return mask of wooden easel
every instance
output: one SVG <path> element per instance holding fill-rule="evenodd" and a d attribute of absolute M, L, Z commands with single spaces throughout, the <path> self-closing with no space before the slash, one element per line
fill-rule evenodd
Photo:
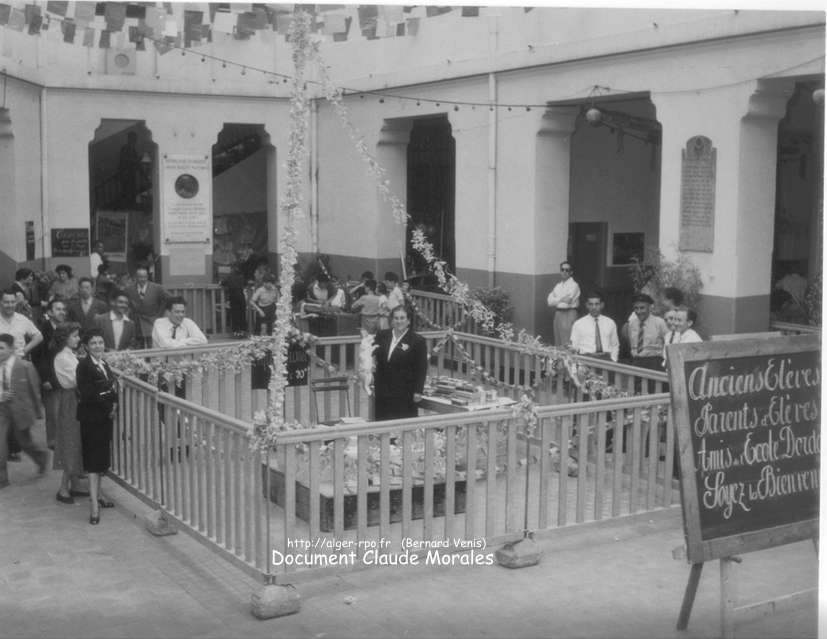
<path fill-rule="evenodd" d="M 722 505 L 708 506 L 700 497 L 702 475 L 723 474 L 727 486 L 740 486 L 739 502 L 744 496 L 744 486 L 755 480 L 756 472 L 768 460 L 739 458 L 745 432 L 758 432 L 754 424 L 749 428 L 728 429 L 710 434 L 705 430 L 699 407 L 703 404 L 712 413 L 733 414 L 731 395 L 743 402 L 745 413 L 748 405 L 761 407 L 761 430 L 779 429 L 786 422 L 769 417 L 767 410 L 772 394 L 779 391 L 768 384 L 748 387 L 751 371 L 764 369 L 771 373 L 779 360 L 802 375 L 783 389 L 787 399 L 793 394 L 793 401 L 820 404 L 820 385 L 808 381 L 810 371 L 820 368 L 820 342 L 817 336 L 793 336 L 755 340 L 750 338 L 708 343 L 671 345 L 667 347 L 672 405 L 681 474 L 681 497 L 686 545 L 681 554 L 689 559 L 691 568 L 676 626 L 678 630 L 686 630 L 705 561 L 720 561 L 721 636 L 733 638 L 738 620 L 746 616 L 766 615 L 816 602 L 817 589 L 812 588 L 745 605 L 738 605 L 738 576 L 735 564 L 742 562 L 739 555 L 811 538 L 818 554 L 818 521 L 817 494 L 814 487 L 781 496 L 772 507 L 762 506 L 760 498 L 743 512 L 736 510 L 722 518 L 717 514 Z M 706 448 L 707 438 L 714 444 L 727 440 L 708 468 L 698 468 L 694 451 Z M 818 456 L 809 451 L 798 455 L 796 468 L 817 472 Z M 818 432 L 818 419 L 810 415 L 789 424 Z M 731 386 L 712 391 L 700 381 L 718 375 Z M 724 459 L 734 459 L 736 463 L 714 466 Z M 702 428 L 696 431 L 690 424 L 701 423 Z M 756 508 L 763 508 L 761 517 L 756 516 Z M 688 379 L 694 384 L 690 394 Z M 740 390 L 733 380 L 743 383 Z"/>
<path fill-rule="evenodd" d="M 808 605 L 816 605 L 818 588 L 812 588 L 745 605 L 738 606 L 738 583 L 735 565 L 743 562 L 740 556 L 720 557 L 720 596 L 721 636 L 726 639 L 734 639 L 738 617 L 757 615 L 763 616 Z M 679 630 L 686 630 L 704 563 L 692 563 L 676 627 Z M 818 539 L 814 536 L 813 541 L 816 552 L 818 555 Z"/>

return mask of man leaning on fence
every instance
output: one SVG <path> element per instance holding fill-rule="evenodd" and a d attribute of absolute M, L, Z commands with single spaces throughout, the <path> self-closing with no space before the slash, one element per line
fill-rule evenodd
<path fill-rule="evenodd" d="M 186 316 L 186 301 L 180 297 L 171 297 L 166 300 L 166 316 L 155 320 L 152 331 L 152 348 L 178 348 L 206 344 L 207 338 L 195 322 Z"/>

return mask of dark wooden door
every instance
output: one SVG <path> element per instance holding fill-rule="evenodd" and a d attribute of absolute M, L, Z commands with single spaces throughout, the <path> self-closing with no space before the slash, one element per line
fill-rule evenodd
<path fill-rule="evenodd" d="M 574 271 L 574 278 L 578 283 L 584 296 L 590 289 L 603 287 L 605 282 L 606 254 L 608 227 L 607 222 L 580 222 L 570 224 L 571 260 Z"/>
<path fill-rule="evenodd" d="M 451 271 L 455 271 L 455 227 L 454 212 L 455 190 L 455 143 L 451 133 L 451 125 L 446 117 L 416 120 L 412 128 L 407 153 L 407 207 L 410 218 L 408 228 L 407 254 L 408 276 L 424 271 L 424 261 L 410 249 L 411 230 L 419 226 L 423 226 L 427 237 L 434 247 L 436 255 L 446 262 Z"/>

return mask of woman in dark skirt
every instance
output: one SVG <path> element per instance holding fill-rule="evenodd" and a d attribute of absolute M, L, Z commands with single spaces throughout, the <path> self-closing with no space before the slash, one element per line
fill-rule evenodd
<path fill-rule="evenodd" d="M 105 349 L 103 331 L 94 327 L 85 333 L 82 340 L 89 356 L 80 361 L 77 368 L 77 382 L 78 398 L 77 417 L 80 423 L 83 465 L 89 477 L 90 497 L 90 524 L 99 524 L 99 508 L 111 508 L 114 504 L 105 498 L 100 491 L 101 474 L 105 473 L 110 465 L 110 453 L 112 437 L 113 421 L 117 408 L 118 397 L 115 376 L 102 357 Z"/>

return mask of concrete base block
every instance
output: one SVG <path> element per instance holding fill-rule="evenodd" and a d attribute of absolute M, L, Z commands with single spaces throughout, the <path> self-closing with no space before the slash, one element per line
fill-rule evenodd
<path fill-rule="evenodd" d="M 301 596 L 294 586 L 289 585 L 266 585 L 258 592 L 253 594 L 251 598 L 251 612 L 257 619 L 268 619 L 287 615 L 299 612 L 301 605 Z"/>
<path fill-rule="evenodd" d="M 159 510 L 152 513 L 145 517 L 145 525 L 148 531 L 157 536 L 161 536 L 177 534 L 177 530 L 173 526 L 171 522 L 167 519 L 165 513 Z"/>
<path fill-rule="evenodd" d="M 521 568 L 538 564 L 542 556 L 542 551 L 534 540 L 528 537 L 516 542 L 511 542 L 506 544 L 495 552 L 495 556 L 499 565 L 510 568 Z"/>

